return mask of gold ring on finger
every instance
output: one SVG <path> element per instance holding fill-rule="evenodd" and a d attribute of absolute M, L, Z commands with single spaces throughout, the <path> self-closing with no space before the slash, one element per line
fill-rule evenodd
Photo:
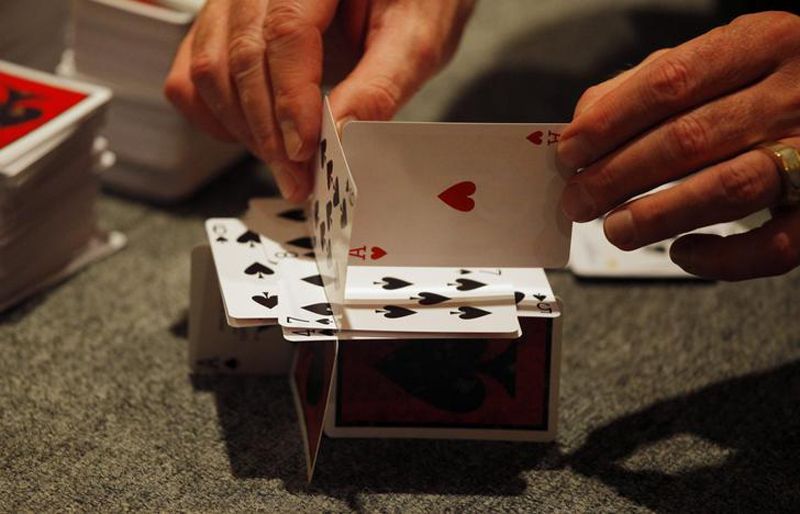
<path fill-rule="evenodd" d="M 800 204 L 800 151 L 793 146 L 780 142 L 766 142 L 759 145 L 757 149 L 768 155 L 771 158 L 778 168 L 783 186 L 780 204 L 784 206 L 792 206 Z"/>

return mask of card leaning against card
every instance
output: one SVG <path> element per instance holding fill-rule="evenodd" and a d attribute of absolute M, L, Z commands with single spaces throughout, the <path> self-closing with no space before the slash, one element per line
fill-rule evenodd
<path fill-rule="evenodd" d="M 342 142 L 353 179 L 359 190 L 359 208 L 353 219 L 350 265 L 417 266 L 511 267 L 562 268 L 568 262 L 571 225 L 560 210 L 558 202 L 568 177 L 556 167 L 555 149 L 563 124 L 494 124 L 351 122 L 344 127 Z"/>

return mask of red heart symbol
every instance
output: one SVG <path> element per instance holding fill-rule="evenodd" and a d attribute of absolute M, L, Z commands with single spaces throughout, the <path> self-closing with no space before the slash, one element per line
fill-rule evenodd
<path fill-rule="evenodd" d="M 372 247 L 370 256 L 372 260 L 377 260 L 381 258 L 387 254 L 387 252 L 380 247 L 376 246 Z"/>
<path fill-rule="evenodd" d="M 470 181 L 463 181 L 452 186 L 442 192 L 438 196 L 442 201 L 451 207 L 459 211 L 468 212 L 474 209 L 475 205 L 475 201 L 469 197 L 476 192 L 476 185 Z"/>
<path fill-rule="evenodd" d="M 543 141 L 543 132 L 541 131 L 536 131 L 528 135 L 526 139 L 528 140 L 535 145 L 541 145 Z"/>

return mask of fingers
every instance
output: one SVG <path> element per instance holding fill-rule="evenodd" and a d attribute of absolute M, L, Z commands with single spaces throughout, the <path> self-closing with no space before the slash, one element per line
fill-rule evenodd
<path fill-rule="evenodd" d="M 340 121 L 349 119 L 372 120 L 383 120 L 391 118 L 401 106 L 452 54 L 471 10 L 471 2 L 412 3 L 408 2 L 397 2 L 378 10 L 373 3 L 371 27 L 365 43 L 365 53 L 353 72 L 331 92 L 331 102 L 335 118 Z"/>
<path fill-rule="evenodd" d="M 634 67 L 624 71 L 604 82 L 590 88 L 586 90 L 579 100 L 576 106 L 573 118 L 577 118 L 584 112 L 590 108 L 596 102 L 604 97 L 608 93 L 614 90 L 644 66 L 666 53 L 670 49 L 661 49 L 651 54 L 644 60 Z"/>
<path fill-rule="evenodd" d="M 747 233 L 724 237 L 705 234 L 691 234 L 680 238 L 672 245 L 670 253 L 672 260 L 687 272 L 710 279 L 735 281 L 761 277 L 779 275 L 790 271 L 800 265 L 800 210 L 795 208 L 789 211 L 782 211 L 762 226 Z"/>
<path fill-rule="evenodd" d="M 777 204 L 781 193 L 782 182 L 774 161 L 761 151 L 751 151 L 705 170 L 668 189 L 634 200 L 611 213 L 604 222 L 606 236 L 611 243 L 624 250 L 631 250 L 684 233 L 719 223 L 738 220 L 760 210 Z"/>
<path fill-rule="evenodd" d="M 203 100 L 192 82 L 190 74 L 191 48 L 193 41 L 193 31 L 190 32 L 179 47 L 171 69 L 165 81 L 164 88 L 164 93 L 167 98 L 191 123 L 212 136 L 223 141 L 232 142 L 236 140 L 215 117 Z"/>
<path fill-rule="evenodd" d="M 314 153 L 320 128 L 322 105 L 320 88 L 323 54 L 322 34 L 330 23 L 336 11 L 338 0 L 272 0 L 269 4 L 264 30 L 267 43 L 267 50 L 277 122 L 282 133 L 286 153 L 292 161 L 306 161 Z"/>
<path fill-rule="evenodd" d="M 712 31 L 665 53 L 640 69 L 611 92 L 604 95 L 602 102 L 596 102 L 581 113 L 565 131 L 558 149 L 559 158 L 566 167 L 577 169 L 584 167 L 615 149 L 646 129 L 669 117 L 752 83 L 767 75 L 776 64 L 776 55 L 786 50 L 789 31 L 798 29 L 787 19 L 792 15 L 777 16 L 773 13 L 763 13 Z"/>
<path fill-rule="evenodd" d="M 227 54 L 229 71 L 250 136 L 258 155 L 269 164 L 282 195 L 290 201 L 300 201 L 307 196 L 311 188 L 311 178 L 304 164 L 291 162 L 286 156 L 283 139 L 276 122 L 269 71 L 266 61 L 266 46 L 263 23 L 267 13 L 267 4 L 262 0 L 247 0 L 233 4 L 230 13 Z"/>
<path fill-rule="evenodd" d="M 786 117 L 787 109 L 796 93 L 781 85 L 774 75 L 754 86 L 716 100 L 669 120 L 572 177 L 562 198 L 562 208 L 571 219 L 581 222 L 591 220 L 633 197 L 651 190 L 657 186 L 683 177 L 699 169 L 721 161 L 761 141 L 778 137 L 786 132 L 781 119 Z"/>
<path fill-rule="evenodd" d="M 197 91 L 207 107 L 225 128 L 252 151 L 258 154 L 238 102 L 238 98 L 230 80 L 227 55 L 228 25 L 230 8 L 226 1 L 212 0 L 205 5 L 193 28 L 194 35 L 191 47 L 191 55 L 190 72 L 192 81 Z M 244 5 L 254 0 L 244 0 Z"/>

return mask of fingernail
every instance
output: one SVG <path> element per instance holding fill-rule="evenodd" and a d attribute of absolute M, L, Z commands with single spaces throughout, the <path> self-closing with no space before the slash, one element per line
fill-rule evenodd
<path fill-rule="evenodd" d="M 303 142 L 293 121 L 285 121 L 280 124 L 287 155 L 292 161 L 300 160 L 300 153 L 302 149 Z"/>
<path fill-rule="evenodd" d="M 636 231 L 632 215 L 628 209 L 622 209 L 612 213 L 605 219 L 604 227 L 606 236 L 610 242 L 618 246 L 628 246 L 636 241 Z"/>
<path fill-rule="evenodd" d="M 337 131 L 340 136 L 342 135 L 342 132 L 344 128 L 348 123 L 352 121 L 356 121 L 357 119 L 356 117 L 352 115 L 348 115 L 337 122 Z"/>
<path fill-rule="evenodd" d="M 296 192 L 297 188 L 297 183 L 290 171 L 276 167 L 273 170 L 273 174 L 282 196 L 286 199 L 291 199 Z"/>
<path fill-rule="evenodd" d="M 596 217 L 595 213 L 596 209 L 594 200 L 583 185 L 577 182 L 573 182 L 566 186 L 563 193 L 561 205 L 562 210 L 567 217 L 574 221 L 588 221 Z"/>
<path fill-rule="evenodd" d="M 557 158 L 562 167 L 575 171 L 590 164 L 592 157 L 588 143 L 585 137 L 580 135 L 576 135 L 566 139 L 562 139 L 557 148 Z"/>

